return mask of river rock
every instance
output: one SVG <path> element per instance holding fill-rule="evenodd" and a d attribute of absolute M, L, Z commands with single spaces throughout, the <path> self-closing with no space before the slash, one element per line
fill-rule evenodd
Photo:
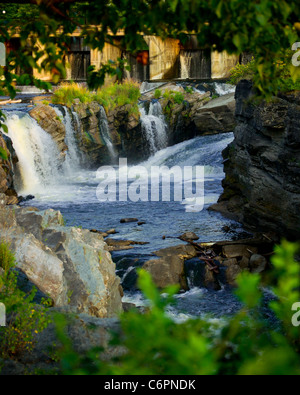
<path fill-rule="evenodd" d="M 150 273 L 153 280 L 156 286 L 161 289 L 173 285 L 179 285 L 180 289 L 187 290 L 188 286 L 186 280 L 184 270 L 184 259 L 176 255 L 172 256 L 164 256 L 163 258 L 154 260 L 149 260 L 144 264 L 143 269 Z"/>
<path fill-rule="evenodd" d="M 250 264 L 251 272 L 254 273 L 261 273 L 265 271 L 267 269 L 268 263 L 265 257 L 261 255 L 255 254 L 250 258 Z"/>
<path fill-rule="evenodd" d="M 187 232 L 180 236 L 181 239 L 190 240 L 194 241 L 199 240 L 199 237 L 193 232 Z"/>
<path fill-rule="evenodd" d="M 246 257 L 250 258 L 253 254 L 257 253 L 258 251 L 257 247 L 244 245 L 239 245 L 236 244 L 232 245 L 227 245 L 223 247 L 223 255 L 227 258 L 239 258 Z"/>
<path fill-rule="evenodd" d="M 124 224 L 125 223 L 129 223 L 138 222 L 138 219 L 136 218 L 125 218 L 123 219 L 122 220 L 121 218 L 120 223 Z"/>
<path fill-rule="evenodd" d="M 188 290 L 188 286 L 185 274 L 185 267 L 184 269 L 185 260 L 191 259 L 197 256 L 197 251 L 193 246 L 189 245 L 178 245 L 178 246 L 166 248 L 153 253 L 161 259 L 148 260 L 144 265 L 143 269 L 150 273 L 156 286 L 160 288 L 164 288 L 171 285 L 177 285 L 184 290 Z"/>
<path fill-rule="evenodd" d="M 120 290 L 120 280 L 115 274 L 115 265 L 112 260 L 107 246 L 100 235 L 94 234 L 87 230 L 76 228 L 65 227 L 62 215 L 55 210 L 37 211 L 37 209 L 0 207 L 0 238 L 10 245 L 11 250 L 15 254 L 18 267 L 39 290 L 50 297 L 56 306 L 67 306 L 78 312 L 101 318 L 114 316 L 120 313 L 122 309 Z"/>

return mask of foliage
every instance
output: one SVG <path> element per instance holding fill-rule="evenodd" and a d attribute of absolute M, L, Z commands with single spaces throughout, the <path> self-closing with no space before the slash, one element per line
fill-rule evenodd
<path fill-rule="evenodd" d="M 295 79 L 292 78 L 291 71 L 289 64 L 292 55 L 289 50 L 282 58 L 283 59 L 276 62 L 276 73 L 274 83 L 278 84 L 277 85 L 277 90 L 283 92 L 288 92 L 296 90 L 300 90 L 300 77 Z M 238 64 L 230 71 L 231 75 L 230 83 L 235 85 L 243 79 L 253 79 L 257 71 L 256 67 L 257 67 L 254 57 L 249 63 L 245 64 Z"/>
<path fill-rule="evenodd" d="M 59 338 L 63 345 L 60 355 L 63 374 L 90 374 L 117 375 L 121 374 L 172 375 L 184 374 L 189 375 L 227 375 L 300 375 L 300 349 L 299 328 L 292 327 L 292 304 L 300 300 L 300 264 L 293 259 L 298 248 L 296 245 L 285 242 L 280 246 L 276 247 L 275 254 L 272 259 L 274 282 L 273 290 L 275 297 L 270 307 L 279 320 L 277 329 L 270 328 L 270 323 L 265 320 L 261 313 L 262 294 L 259 274 L 244 273 L 239 277 L 237 295 L 245 307 L 233 317 L 222 320 L 196 319 L 181 323 L 176 323 L 166 314 L 166 308 L 172 301 L 176 288 L 165 289 L 163 297 L 155 288 L 149 275 L 142 270 L 139 275 L 139 284 L 145 295 L 152 304 L 148 312 L 141 314 L 133 311 L 122 315 L 121 320 L 123 335 L 115 336 L 112 346 L 120 345 L 128 351 L 114 360 L 104 362 L 101 358 L 101 350 L 96 349 L 83 356 L 78 355 L 73 349 L 71 342 L 63 331 L 67 323 L 63 317 L 57 317 L 56 321 Z"/>
<path fill-rule="evenodd" d="M 130 105 L 129 113 L 139 115 L 138 102 L 141 95 L 139 84 L 130 80 L 126 80 L 120 84 L 117 83 L 109 85 L 100 89 L 95 93 L 86 88 L 74 83 L 66 84 L 62 84 L 55 92 L 52 99 L 52 103 L 66 105 L 70 107 L 74 104 L 74 99 L 79 99 L 81 103 L 90 103 L 95 101 L 102 105 L 107 111 L 126 105 Z"/>
<path fill-rule="evenodd" d="M 163 98 L 169 101 L 174 104 L 182 104 L 185 98 L 184 94 L 181 92 L 170 90 L 166 90 L 163 95 Z"/>
<path fill-rule="evenodd" d="M 91 92 L 86 88 L 76 83 L 65 83 L 60 86 L 54 93 L 52 97 L 52 103 L 57 104 L 66 105 L 70 107 L 74 104 L 74 99 L 79 99 L 81 103 L 89 103 L 93 100 L 93 96 Z"/>
<path fill-rule="evenodd" d="M 160 89 L 156 89 L 155 92 L 155 93 L 154 95 L 155 99 L 160 99 L 162 96 L 162 91 Z"/>
<path fill-rule="evenodd" d="M 114 108 L 126 105 L 131 105 L 130 112 L 133 114 L 139 114 L 138 105 L 138 100 L 141 98 L 140 85 L 132 80 L 126 80 L 120 84 L 117 83 L 109 85 L 98 90 L 94 98 L 97 102 L 104 106 L 106 110 L 113 110 Z"/>
<path fill-rule="evenodd" d="M 5 358 L 13 358 L 18 357 L 26 352 L 31 352 L 34 347 L 37 334 L 44 330 L 50 322 L 45 310 L 42 306 L 37 307 L 33 302 L 37 290 L 34 290 L 27 295 L 17 287 L 17 273 L 14 269 L 15 265 L 15 258 L 6 244 L 1 243 L 0 248 L 0 267 L 5 271 L 0 277 L 0 301 L 6 306 L 7 322 L 7 326 L 0 329 L 0 357 Z M 46 306 L 49 302 L 44 301 Z"/>
<path fill-rule="evenodd" d="M 195 93 L 194 92 L 194 89 L 191 87 L 185 87 L 185 89 L 186 93 L 191 94 Z"/>

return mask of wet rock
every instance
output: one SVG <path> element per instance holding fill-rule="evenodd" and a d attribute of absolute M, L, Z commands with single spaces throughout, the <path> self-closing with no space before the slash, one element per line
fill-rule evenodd
<path fill-rule="evenodd" d="M 31 200 L 35 199 L 35 196 L 31 195 L 29 195 L 25 197 L 21 196 L 19 196 L 18 200 L 18 204 L 20 203 L 27 202 Z"/>
<path fill-rule="evenodd" d="M 211 101 L 203 106 L 199 109 L 197 111 L 192 118 L 192 120 L 196 127 L 197 133 L 203 135 L 220 133 L 231 132 L 233 131 L 236 125 L 235 114 L 235 100 L 234 93 L 231 93 Z"/>
<path fill-rule="evenodd" d="M 187 232 L 180 236 L 181 239 L 190 240 L 194 241 L 199 240 L 199 237 L 193 232 Z"/>
<path fill-rule="evenodd" d="M 223 247 L 223 255 L 227 258 L 238 258 L 247 257 L 249 258 L 258 251 L 256 247 L 252 246 L 242 245 L 238 245 L 234 244 L 236 245 L 228 245 Z"/>
<path fill-rule="evenodd" d="M 190 245 L 177 245 L 179 246 L 170 247 L 156 251 L 152 254 L 154 254 L 159 257 L 174 256 L 178 256 L 182 258 L 183 259 L 191 259 L 197 256 L 197 253 L 196 248 Z"/>
<path fill-rule="evenodd" d="M 237 264 L 228 264 L 228 261 L 227 263 L 227 267 L 228 265 L 226 272 L 226 280 L 228 284 L 235 287 L 237 285 L 236 282 L 237 277 L 243 272 L 243 269 Z"/>
<path fill-rule="evenodd" d="M 62 120 L 58 117 L 56 112 L 52 106 L 48 105 L 39 104 L 29 112 L 30 116 L 37 121 L 37 122 L 45 131 L 51 135 L 54 141 L 55 141 L 60 152 L 64 155 L 68 148 L 65 142 L 66 130 Z"/>
<path fill-rule="evenodd" d="M 265 271 L 267 269 L 268 263 L 265 257 L 261 255 L 255 254 L 250 258 L 250 264 L 251 272 L 254 273 L 261 273 Z"/>
<path fill-rule="evenodd" d="M 170 285 L 177 285 L 184 290 L 188 290 L 188 286 L 185 274 L 185 260 L 191 259 L 197 256 L 197 252 L 193 246 L 189 245 L 178 245 L 178 246 L 162 249 L 153 253 L 161 259 L 150 260 L 144 264 L 143 268 L 151 274 L 153 280 L 157 287 L 162 288 L 166 287 Z"/>
<path fill-rule="evenodd" d="M 172 256 L 164 256 L 163 258 L 154 260 L 150 260 L 144 264 L 143 269 L 150 273 L 155 284 L 158 288 L 162 289 L 169 286 L 174 285 L 179 285 L 180 289 L 188 290 L 187 282 L 185 277 L 184 266 L 184 259 L 178 256 L 174 255 Z"/>
<path fill-rule="evenodd" d="M 146 242 L 140 242 L 129 240 L 119 240 L 108 238 L 105 240 L 108 247 L 109 251 L 117 251 L 133 249 L 135 245 L 146 245 L 150 243 Z"/>
<path fill-rule="evenodd" d="M 114 229 L 109 229 L 111 230 L 108 230 L 105 232 L 107 235 L 111 235 L 119 233 Z"/>
<path fill-rule="evenodd" d="M 120 223 L 124 224 L 125 223 L 132 223 L 140 221 L 136 218 L 123 218 L 125 219 L 121 219 L 120 222 Z"/>

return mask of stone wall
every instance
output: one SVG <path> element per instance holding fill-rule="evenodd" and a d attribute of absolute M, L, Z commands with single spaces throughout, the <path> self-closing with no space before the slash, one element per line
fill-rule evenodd
<path fill-rule="evenodd" d="M 219 211 L 230 217 L 238 220 L 255 231 L 272 231 L 280 236 L 298 240 L 300 236 L 300 99 L 300 92 L 281 95 L 273 99 L 271 103 L 254 104 L 252 99 L 254 94 L 251 82 L 244 80 L 238 85 L 236 93 L 236 116 L 238 124 L 235 130 L 235 140 L 224 152 L 226 178 L 223 183 L 224 192 L 219 201 L 212 209 Z"/>

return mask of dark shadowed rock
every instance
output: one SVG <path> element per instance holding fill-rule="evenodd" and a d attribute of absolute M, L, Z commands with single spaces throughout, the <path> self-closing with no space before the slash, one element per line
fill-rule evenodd
<path fill-rule="evenodd" d="M 236 95 L 236 116 L 238 124 L 235 130 L 235 140 L 224 152 L 226 178 L 223 183 L 224 191 L 217 204 L 210 209 L 219 211 L 230 218 L 236 219 L 255 231 L 269 231 L 274 232 L 280 237 L 284 236 L 293 239 L 300 239 L 300 138 L 300 110 L 299 103 L 300 93 L 281 94 L 270 103 L 261 103 L 256 105 L 250 100 L 253 96 L 252 83 L 248 81 L 241 81 L 237 88 Z"/>
<path fill-rule="evenodd" d="M 123 219 L 122 220 L 121 218 L 120 223 L 124 224 L 125 223 L 129 223 L 138 222 L 138 219 L 136 218 L 125 218 Z"/>

